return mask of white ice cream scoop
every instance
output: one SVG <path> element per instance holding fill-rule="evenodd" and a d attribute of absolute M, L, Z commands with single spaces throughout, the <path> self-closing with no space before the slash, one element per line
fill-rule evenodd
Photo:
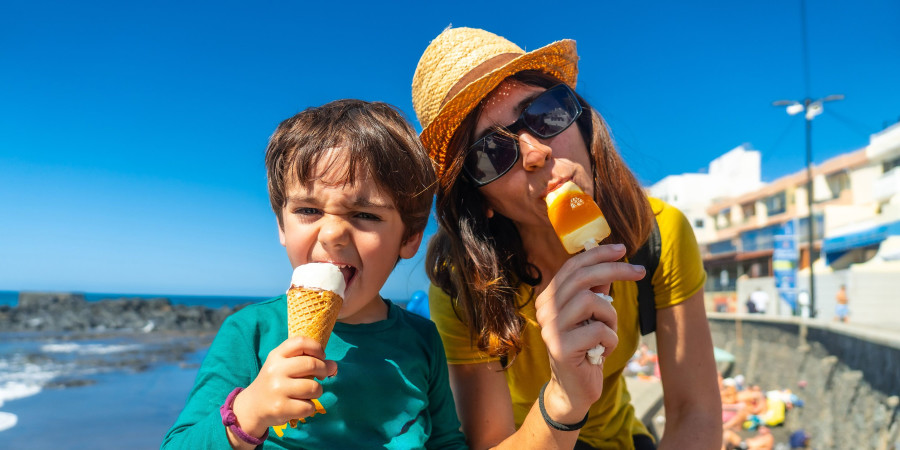
<path fill-rule="evenodd" d="M 292 275 L 291 283 L 293 286 L 331 291 L 343 298 L 346 287 L 346 283 L 343 274 L 337 265 L 329 263 L 308 263 L 295 268 Z"/>

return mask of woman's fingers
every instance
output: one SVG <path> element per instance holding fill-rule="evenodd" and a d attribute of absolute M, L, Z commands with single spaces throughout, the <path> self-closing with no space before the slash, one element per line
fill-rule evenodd
<path fill-rule="evenodd" d="M 623 258 L 626 252 L 626 247 L 622 244 L 608 244 L 589 249 L 574 256 L 569 259 L 582 259 L 587 262 L 579 265 L 592 264 L 597 264 L 602 262 L 617 261 Z"/>
<path fill-rule="evenodd" d="M 610 303 L 589 291 L 583 291 L 567 303 L 562 310 L 554 310 L 546 307 L 538 312 L 538 321 L 541 326 L 543 338 L 553 356 L 562 358 L 568 352 L 578 353 L 595 346 L 599 343 L 607 347 L 614 348 L 617 343 L 615 335 L 617 328 L 617 313 Z"/>
<path fill-rule="evenodd" d="M 605 324 L 614 331 L 617 331 L 617 313 L 611 303 L 590 291 L 582 291 L 565 306 L 557 315 L 558 326 L 564 330 L 570 330 L 578 327 L 586 321 L 598 321 Z"/>
<path fill-rule="evenodd" d="M 608 294 L 610 285 L 615 281 L 636 281 L 641 279 L 646 275 L 645 267 L 618 261 L 624 254 L 624 247 L 613 249 L 614 245 L 601 246 L 570 258 L 561 268 L 551 281 L 546 289 L 547 295 L 540 296 L 536 301 L 536 307 L 541 308 L 546 302 L 554 302 L 559 303 L 558 308 L 563 307 L 565 302 L 574 297 L 579 291 L 592 290 Z"/>
<path fill-rule="evenodd" d="M 600 322 L 589 322 L 571 331 L 570 345 L 575 353 L 582 354 L 595 347 L 601 344 L 605 349 L 602 356 L 608 356 L 617 347 L 619 339 L 615 331 L 611 328 Z"/>
<path fill-rule="evenodd" d="M 573 329 L 590 320 L 599 321 L 605 324 L 613 330 L 617 330 L 617 314 L 613 306 L 607 301 L 590 291 L 583 290 L 574 294 L 573 298 L 564 303 L 546 303 L 536 311 L 536 318 L 543 329 L 556 332 L 565 332 Z M 551 307 L 563 305 L 559 308 Z"/>

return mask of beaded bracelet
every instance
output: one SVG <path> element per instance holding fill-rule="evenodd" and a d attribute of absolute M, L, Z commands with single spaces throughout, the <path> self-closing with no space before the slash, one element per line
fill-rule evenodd
<path fill-rule="evenodd" d="M 237 420 L 232 408 L 235 397 L 244 389 L 238 386 L 228 395 L 224 403 L 220 408 L 220 412 L 222 419 L 223 425 L 230 429 L 238 438 L 247 443 L 258 446 L 264 443 L 268 436 L 268 427 L 261 438 L 257 438 L 247 433 L 238 425 Z"/>
<path fill-rule="evenodd" d="M 544 394 L 549 381 L 548 381 L 541 388 L 539 396 L 539 408 L 545 422 L 551 427 L 557 430 L 564 431 L 575 431 L 580 429 L 586 424 L 588 417 L 589 411 L 580 422 L 571 425 L 558 422 L 550 418 L 545 408 L 544 401 Z"/>

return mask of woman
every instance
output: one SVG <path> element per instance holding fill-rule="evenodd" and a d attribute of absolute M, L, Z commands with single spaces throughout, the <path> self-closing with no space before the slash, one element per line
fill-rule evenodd
<path fill-rule="evenodd" d="M 617 154 L 602 118 L 574 93 L 577 71 L 575 42 L 567 39 L 527 53 L 507 40 L 481 29 L 446 29 L 425 50 L 413 78 L 413 104 L 423 129 L 420 137 L 434 160 L 439 179 L 436 207 L 440 229 L 429 245 L 427 263 L 433 284 L 430 295 L 431 315 L 441 333 L 450 366 L 451 385 L 464 432 L 473 448 L 524 444 L 532 448 L 654 448 L 650 434 L 635 416 L 621 372 L 639 344 L 636 281 L 645 276 L 644 268 L 624 262 L 649 237 L 655 218 L 662 240 L 660 262 L 652 281 L 657 311 L 657 346 L 665 395 L 666 433 L 660 448 L 718 448 L 721 444 L 721 414 L 711 342 L 703 304 L 704 274 L 691 228 L 680 212 L 656 199 L 647 199 L 636 179 Z M 598 202 L 613 232 L 600 246 L 573 256 L 567 254 L 549 223 L 544 197 L 554 188 L 571 179 Z M 599 343 L 605 348 L 605 363 L 590 364 L 585 353 Z M 614 303 L 601 302 L 591 291 L 612 294 Z"/>

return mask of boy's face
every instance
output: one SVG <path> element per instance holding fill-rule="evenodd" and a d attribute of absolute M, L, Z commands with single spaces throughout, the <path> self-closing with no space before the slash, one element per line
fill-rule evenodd
<path fill-rule="evenodd" d="M 280 240 L 293 267 L 312 262 L 330 262 L 341 266 L 347 282 L 343 304 L 338 320 L 345 323 L 369 323 L 386 318 L 386 310 L 379 293 L 399 257 L 410 258 L 415 255 L 422 238 L 422 232 L 412 236 L 406 242 L 402 242 L 404 224 L 390 197 L 372 180 L 360 172 L 355 185 L 344 184 L 342 180 L 322 170 L 330 165 L 334 157 L 339 158 L 333 166 L 342 169 L 347 163 L 339 150 L 332 149 L 320 162 L 315 180 L 309 190 L 296 182 L 286 187 L 287 201 L 282 211 L 284 227 L 279 227 Z"/>

